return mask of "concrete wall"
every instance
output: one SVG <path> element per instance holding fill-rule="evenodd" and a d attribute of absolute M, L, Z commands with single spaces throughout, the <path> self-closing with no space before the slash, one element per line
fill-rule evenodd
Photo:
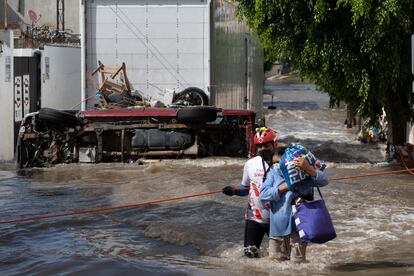
<path fill-rule="evenodd" d="M 41 77 L 42 81 L 41 98 L 41 107 L 47 107 L 64 110 L 74 109 L 79 110 L 81 101 L 81 47 L 71 47 L 45 46 L 42 54 L 41 63 Z"/>
<path fill-rule="evenodd" d="M 272 66 L 272 68 L 270 70 L 265 72 L 265 76 L 266 78 L 276 76 L 280 76 L 282 73 L 283 65 L 280 63 L 274 63 Z"/>
<path fill-rule="evenodd" d="M 56 0 L 9 0 L 9 4 L 23 16 L 24 16 L 26 22 L 31 22 L 27 12 L 32 9 L 37 15 L 40 19 L 37 23 L 38 26 L 45 25 L 51 27 L 56 28 L 57 16 L 57 11 Z M 64 16 L 65 26 L 65 30 L 75 33 L 79 33 L 79 2 L 76 0 L 65 0 L 65 7 Z"/>
<path fill-rule="evenodd" d="M 0 31 L 0 40 L 4 42 L 0 45 L 1 49 L 0 58 L 0 103 L 2 103 L 2 107 L 0 109 L 0 126 L 1 132 L 0 155 L 0 161 L 11 161 L 14 157 L 14 119 L 13 82 L 14 77 L 13 74 L 14 69 L 13 66 L 13 35 L 12 31 Z"/>

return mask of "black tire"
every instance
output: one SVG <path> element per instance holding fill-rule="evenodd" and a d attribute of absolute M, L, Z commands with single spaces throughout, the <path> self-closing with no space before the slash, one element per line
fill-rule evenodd
<path fill-rule="evenodd" d="M 23 148 L 23 147 L 21 144 L 17 146 L 16 151 L 16 162 L 19 169 L 20 169 L 24 168 L 27 163 L 28 159 L 26 152 Z"/>
<path fill-rule="evenodd" d="M 61 111 L 50 108 L 43 108 L 39 110 L 39 119 L 58 126 L 75 126 L 80 124 L 79 120 L 75 115 L 65 111 Z"/>
<path fill-rule="evenodd" d="M 173 101 L 175 103 L 184 102 L 186 102 L 190 105 L 197 106 L 204 106 L 208 105 L 209 101 L 208 97 L 205 92 L 201 89 L 197 87 L 188 87 L 176 95 Z"/>
<path fill-rule="evenodd" d="M 32 163 L 35 155 L 35 150 L 30 145 L 30 144 L 25 141 L 23 141 L 19 140 L 17 146 L 16 155 L 17 153 L 17 164 L 19 169 L 33 167 Z"/>
<path fill-rule="evenodd" d="M 215 107 L 207 106 L 197 106 L 195 107 L 188 107 L 182 108 L 177 111 L 177 118 L 179 122 L 187 123 L 202 122 L 212 122 L 216 120 L 217 118 L 217 111 L 218 111 Z"/>

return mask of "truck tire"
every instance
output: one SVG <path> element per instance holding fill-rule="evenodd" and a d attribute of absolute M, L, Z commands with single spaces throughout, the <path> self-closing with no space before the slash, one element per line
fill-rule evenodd
<path fill-rule="evenodd" d="M 26 152 L 24 150 L 22 145 L 21 144 L 17 146 L 16 151 L 16 162 L 19 169 L 20 169 L 24 168 L 27 163 L 28 158 Z"/>
<path fill-rule="evenodd" d="M 201 89 L 197 87 L 188 87 L 176 95 L 173 100 L 174 103 L 180 104 L 180 102 L 184 102 L 187 104 L 195 106 L 204 106 L 208 105 L 209 101 L 208 97 L 205 92 Z"/>
<path fill-rule="evenodd" d="M 179 122 L 187 123 L 202 122 L 212 122 L 216 120 L 217 118 L 217 110 L 215 107 L 207 106 L 198 106 L 194 107 L 188 107 L 182 108 L 177 111 L 177 118 Z"/>
<path fill-rule="evenodd" d="M 55 125 L 64 126 L 72 126 L 79 125 L 80 123 L 79 119 L 73 114 L 70 113 L 65 111 L 60 111 L 55 109 L 49 108 L 41 108 L 39 111 L 39 119 L 50 123 Z"/>

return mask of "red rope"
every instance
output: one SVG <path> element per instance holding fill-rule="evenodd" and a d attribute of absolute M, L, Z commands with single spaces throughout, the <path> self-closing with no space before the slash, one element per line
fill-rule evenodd
<path fill-rule="evenodd" d="M 108 211 L 127 208 L 158 203 L 160 203 L 178 200 L 207 195 L 222 192 L 222 189 L 218 190 L 188 195 L 170 198 L 166 199 L 162 199 L 144 202 L 108 207 L 77 211 L 73 212 L 51 215 L 31 217 L 13 220 L 5 221 L 0 221 L 0 224 L 4 224 L 15 223 L 52 218 L 60 217 L 77 215 L 86 214 L 90 214 Z"/>
<path fill-rule="evenodd" d="M 360 174 L 361 175 L 349 176 L 332 178 L 328 179 L 332 181 L 339 180 L 352 179 L 366 177 L 376 176 L 392 174 L 396 174 L 405 172 L 409 172 L 414 171 L 414 167 L 413 169 L 405 168 L 407 169 L 399 170 L 387 171 L 374 173 Z"/>
<path fill-rule="evenodd" d="M 87 214 L 91 214 L 128 208 L 140 206 L 173 201 L 190 198 L 202 196 L 209 195 L 222 192 L 222 189 L 194 194 L 193 194 L 170 198 L 129 204 L 125 205 L 121 205 L 109 207 L 99 208 L 94 209 L 77 211 L 73 212 L 42 216 L 30 217 L 12 220 L 0 221 L 0 224 L 8 224 L 39 220 L 62 217 L 78 215 Z M 387 171 L 375 173 L 362 174 L 353 176 L 338 177 L 334 178 L 330 178 L 331 181 L 358 178 L 376 176 L 391 174 L 395 174 L 405 172 L 409 172 L 414 171 L 414 167 L 413 169 L 397 170 L 391 171 Z M 235 190 L 246 190 L 250 188 L 238 188 Z"/>

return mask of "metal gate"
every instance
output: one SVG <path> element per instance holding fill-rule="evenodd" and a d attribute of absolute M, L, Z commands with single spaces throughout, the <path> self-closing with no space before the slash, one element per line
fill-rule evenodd
<path fill-rule="evenodd" d="M 40 54 L 36 54 L 31 57 L 22 57 L 14 56 L 14 107 L 15 139 L 15 144 L 16 142 L 20 123 L 25 115 L 31 112 L 37 111 L 40 107 L 40 89 L 41 85 L 40 78 Z"/>

